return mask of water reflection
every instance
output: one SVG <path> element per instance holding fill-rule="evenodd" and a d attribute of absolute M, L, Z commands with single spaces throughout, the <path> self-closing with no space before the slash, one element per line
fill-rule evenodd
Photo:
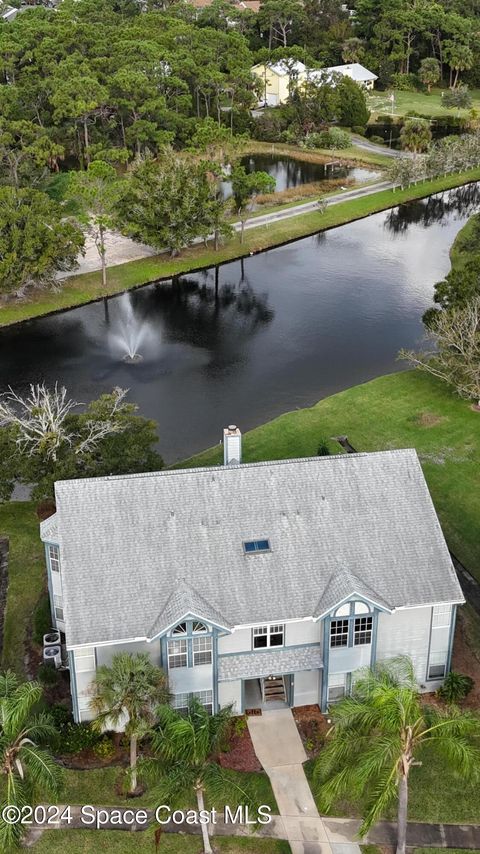
<path fill-rule="evenodd" d="M 385 228 L 395 234 L 405 232 L 412 223 L 421 223 L 426 229 L 435 223 L 441 223 L 451 215 L 456 214 L 463 217 L 472 215 L 478 208 L 480 204 L 480 185 L 472 184 L 465 187 L 457 188 L 444 194 L 439 194 L 428 198 L 411 201 L 389 211 L 385 221 Z"/>
<path fill-rule="evenodd" d="M 160 450 L 169 463 L 219 441 L 223 424 L 237 423 L 246 430 L 292 408 L 310 405 L 327 394 L 403 367 L 395 358 L 400 347 L 416 347 L 423 335 L 421 315 L 432 304 L 433 286 L 449 272 L 449 249 L 459 229 L 480 202 L 477 185 L 383 213 L 248 258 L 137 289 L 127 296 L 135 329 L 149 328 L 152 336 L 142 362 L 134 365 L 123 362 L 109 345 L 109 332 L 118 330 L 125 308 L 121 296 L 3 330 L 0 334 L 0 392 L 10 385 L 21 391 L 31 382 L 64 383 L 74 398 L 85 402 L 118 385 L 130 389 L 130 399 L 159 424 Z"/>
<path fill-rule="evenodd" d="M 352 167 L 338 164 L 338 156 L 333 155 L 330 165 L 316 162 L 301 161 L 282 154 L 272 154 L 249 155 L 240 159 L 240 164 L 244 166 L 247 172 L 264 171 L 276 179 L 275 191 L 282 191 L 309 183 L 342 178 L 350 178 L 358 182 L 365 182 L 380 177 L 380 172 L 360 167 Z M 228 180 L 221 183 L 221 192 L 224 199 L 231 196 L 231 185 Z"/>

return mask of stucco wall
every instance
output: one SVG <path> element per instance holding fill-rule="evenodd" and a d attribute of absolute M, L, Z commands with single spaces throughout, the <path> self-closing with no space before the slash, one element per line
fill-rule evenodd
<path fill-rule="evenodd" d="M 425 607 L 398 611 L 392 615 L 380 613 L 378 620 L 377 649 L 377 660 L 389 658 L 399 655 L 408 655 L 414 663 L 416 677 L 419 683 L 424 683 L 426 679 L 431 619 L 431 608 Z"/>
<path fill-rule="evenodd" d="M 218 688 L 218 698 L 219 706 L 223 707 L 233 703 L 233 714 L 241 714 L 242 685 L 241 680 L 237 680 L 229 682 L 219 683 Z"/>
<path fill-rule="evenodd" d="M 321 676 L 319 670 L 315 671 L 302 671 L 294 674 L 294 700 L 293 705 L 296 706 L 316 704 L 320 703 L 320 682 Z"/>

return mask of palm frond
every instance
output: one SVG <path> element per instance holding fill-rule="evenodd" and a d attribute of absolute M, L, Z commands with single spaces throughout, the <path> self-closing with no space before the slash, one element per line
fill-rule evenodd
<path fill-rule="evenodd" d="M 57 795 L 61 788 L 63 781 L 63 776 L 62 769 L 48 752 L 33 745 L 26 744 L 21 749 L 21 757 L 24 764 L 28 770 L 28 776 L 33 786 L 41 791 L 45 790 Z"/>

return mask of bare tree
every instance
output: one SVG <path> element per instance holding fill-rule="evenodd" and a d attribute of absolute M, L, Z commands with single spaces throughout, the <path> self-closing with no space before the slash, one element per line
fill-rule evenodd
<path fill-rule="evenodd" d="M 476 400 L 480 404 L 480 296 L 477 296 L 463 305 L 446 311 L 439 311 L 427 331 L 427 338 L 434 345 L 430 351 L 418 353 L 405 350 L 400 351 L 399 358 L 405 359 L 419 369 L 439 378 L 455 388 L 460 397 Z"/>
<path fill-rule="evenodd" d="M 81 434 L 72 430 L 68 417 L 73 409 L 81 405 L 68 397 L 66 388 L 56 385 L 52 390 L 43 383 L 30 386 L 29 396 L 21 396 L 11 389 L 0 397 L 0 427 L 13 427 L 17 432 L 16 444 L 19 451 L 30 456 L 40 454 L 50 460 L 56 461 L 60 449 L 66 446 L 79 456 L 93 450 L 100 440 L 113 433 L 123 432 L 123 425 L 114 421 L 114 415 L 120 410 L 128 390 L 117 388 L 113 392 L 111 409 L 106 419 L 97 421 L 87 421 Z"/>

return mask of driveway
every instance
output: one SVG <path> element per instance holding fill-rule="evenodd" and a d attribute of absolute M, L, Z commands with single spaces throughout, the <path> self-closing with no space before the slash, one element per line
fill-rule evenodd
<path fill-rule="evenodd" d="M 307 757 L 290 709 L 265 711 L 261 716 L 247 717 L 248 725 L 256 755 L 269 776 L 278 807 L 282 823 L 293 854 L 360 854 L 360 848 L 338 829 L 332 834 L 318 813 L 303 767 Z"/>

